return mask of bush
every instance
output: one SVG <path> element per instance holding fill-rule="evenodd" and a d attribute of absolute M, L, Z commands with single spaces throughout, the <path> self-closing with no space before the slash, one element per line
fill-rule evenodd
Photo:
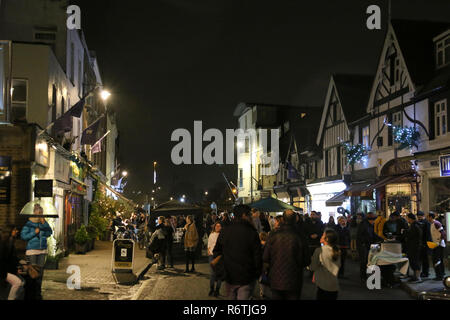
<path fill-rule="evenodd" d="M 83 245 L 89 241 L 89 236 L 87 231 L 86 226 L 82 225 L 77 231 L 75 234 L 75 242 L 78 244 Z"/>
<path fill-rule="evenodd" d="M 86 229 L 88 234 L 88 236 L 90 240 L 94 240 L 97 239 L 98 233 L 97 228 L 94 226 L 92 225 L 90 223 Z"/>

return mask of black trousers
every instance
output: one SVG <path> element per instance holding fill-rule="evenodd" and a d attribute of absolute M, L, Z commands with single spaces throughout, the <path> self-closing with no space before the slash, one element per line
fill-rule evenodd
<path fill-rule="evenodd" d="M 173 246 L 173 242 L 168 242 L 167 245 L 166 250 L 165 261 L 165 265 L 170 265 L 172 268 L 174 264 L 173 261 L 173 256 L 172 252 Z"/>
<path fill-rule="evenodd" d="M 360 246 L 358 247 L 358 251 L 360 266 L 360 278 L 363 279 L 367 279 L 367 266 L 368 262 L 369 248 L 368 248 L 365 246 Z"/>
<path fill-rule="evenodd" d="M 445 268 L 443 256 L 444 254 L 444 248 L 440 246 L 438 246 L 438 247 L 432 250 L 432 258 L 435 271 L 436 275 L 436 277 L 441 278 L 445 275 Z M 437 262 L 439 262 L 440 260 L 440 264 L 436 266 Z"/>
<path fill-rule="evenodd" d="M 272 294 L 272 300 L 299 300 L 301 295 L 300 291 L 285 291 L 273 290 L 274 289 L 271 290 Z"/>
<path fill-rule="evenodd" d="M 429 274 L 429 251 L 428 247 L 424 246 L 421 248 L 420 259 L 421 257 L 422 267 L 422 274 L 426 275 L 427 277 Z"/>
<path fill-rule="evenodd" d="M 347 248 L 341 248 L 341 266 L 338 275 L 340 276 L 344 276 L 345 268 L 345 262 L 347 255 Z"/>
<path fill-rule="evenodd" d="M 192 269 L 196 268 L 195 267 L 195 251 L 185 251 L 186 255 L 186 269 L 190 269 L 189 268 L 190 261 L 192 264 Z"/>
<path fill-rule="evenodd" d="M 333 292 L 322 290 L 321 288 L 317 287 L 317 300 L 337 300 L 338 296 L 338 292 Z"/>

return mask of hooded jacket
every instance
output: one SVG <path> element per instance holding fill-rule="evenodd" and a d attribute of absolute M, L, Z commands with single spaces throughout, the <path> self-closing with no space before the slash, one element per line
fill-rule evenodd
<path fill-rule="evenodd" d="M 26 241 L 27 241 L 27 245 L 26 250 L 47 250 L 47 238 L 51 236 L 53 232 L 47 221 L 43 224 L 39 223 L 35 223 L 31 221 L 28 221 L 23 228 L 21 232 L 21 238 Z M 39 228 L 40 232 L 36 235 L 35 231 L 36 228 Z"/>

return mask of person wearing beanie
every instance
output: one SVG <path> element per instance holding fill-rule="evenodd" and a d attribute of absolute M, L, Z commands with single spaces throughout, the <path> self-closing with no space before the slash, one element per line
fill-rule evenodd
<path fill-rule="evenodd" d="M 422 282 L 420 275 L 421 267 L 420 254 L 421 250 L 422 238 L 422 231 L 418 223 L 415 215 L 410 212 L 407 216 L 407 220 L 409 224 L 409 228 L 406 230 L 405 237 L 405 247 L 408 258 L 410 262 L 410 267 L 413 271 L 413 275 L 409 281 L 415 283 Z"/>

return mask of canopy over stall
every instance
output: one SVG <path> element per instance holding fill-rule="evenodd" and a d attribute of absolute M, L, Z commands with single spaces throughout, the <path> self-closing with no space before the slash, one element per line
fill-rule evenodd
<path fill-rule="evenodd" d="M 282 212 L 285 210 L 289 210 L 300 211 L 301 209 L 290 205 L 288 204 L 271 197 L 268 198 L 264 199 L 263 199 L 253 203 L 249 205 L 251 208 L 255 208 L 265 212 Z"/>

